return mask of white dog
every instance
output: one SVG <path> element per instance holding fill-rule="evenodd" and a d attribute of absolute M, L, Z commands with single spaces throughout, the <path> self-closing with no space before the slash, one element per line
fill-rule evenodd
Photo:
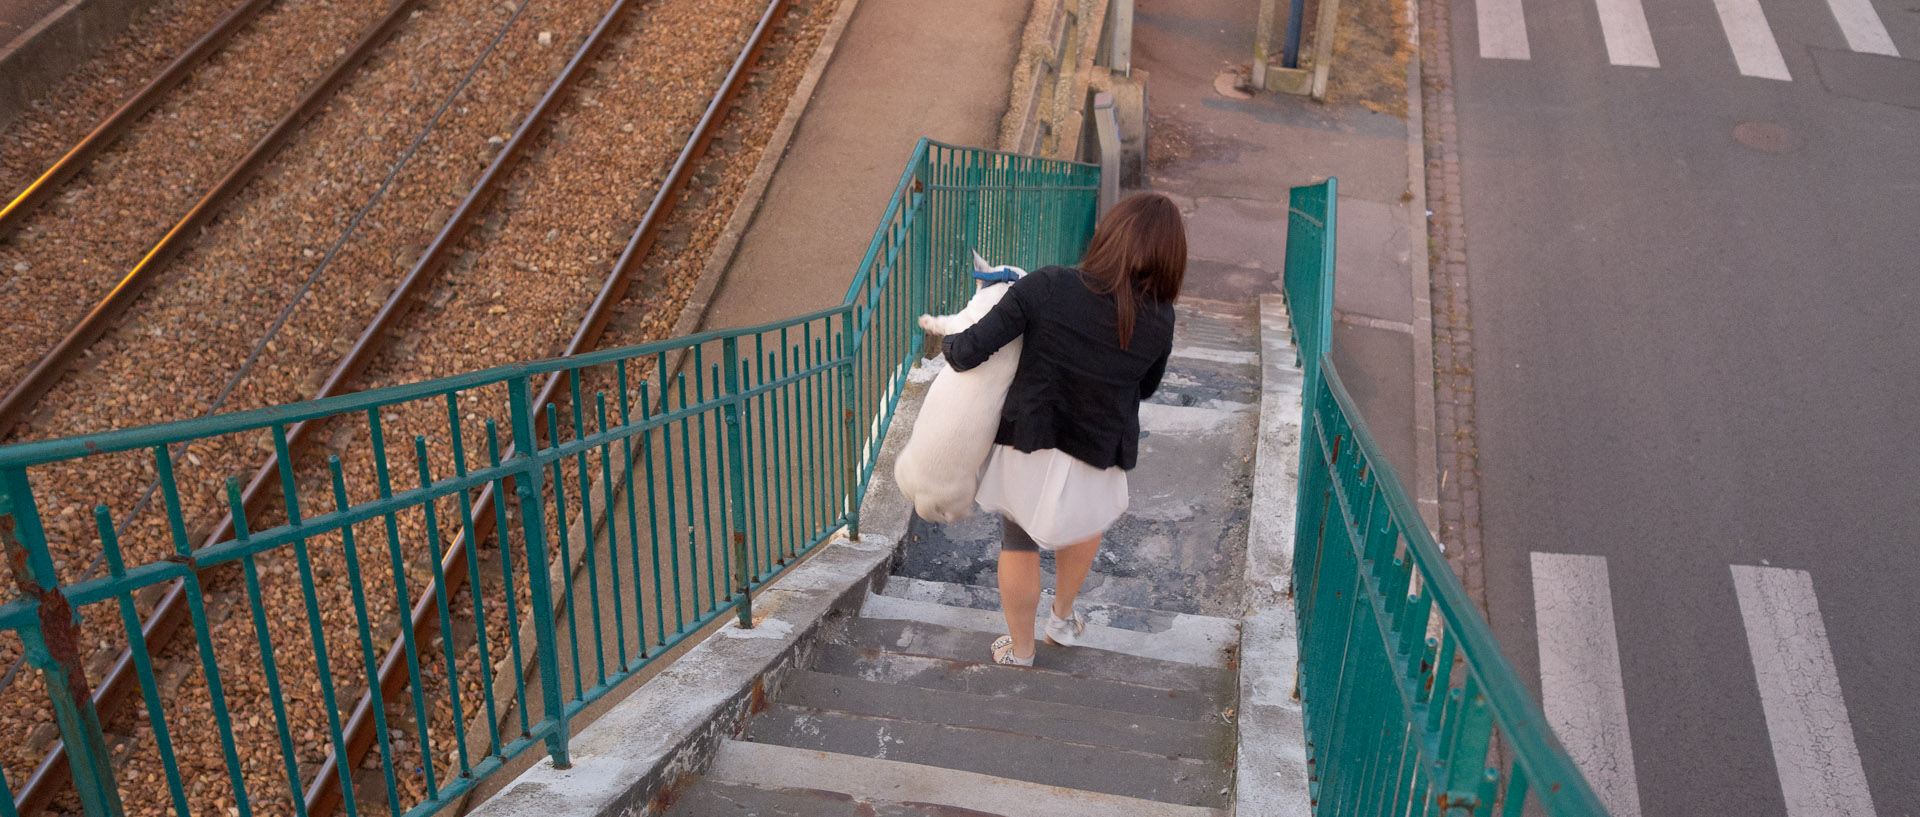
<path fill-rule="evenodd" d="M 1022 342 L 1018 337 L 973 369 L 963 372 L 947 368 L 939 373 L 929 388 L 910 437 L 894 466 L 895 482 L 923 519 L 946 524 L 971 515 L 981 472 L 996 436 L 1004 400 L 1018 365 Z M 1006 294 L 1012 283 L 995 282 L 994 278 L 1023 277 L 1026 271 L 1010 266 L 992 267 L 975 252 L 972 259 L 978 282 L 976 293 L 959 313 L 945 316 L 919 315 L 918 324 L 927 332 L 942 335 L 960 333 L 983 318 Z"/>

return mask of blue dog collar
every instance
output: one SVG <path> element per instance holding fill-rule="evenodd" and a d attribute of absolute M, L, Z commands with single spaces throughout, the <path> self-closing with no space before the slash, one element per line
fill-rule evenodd
<path fill-rule="evenodd" d="M 1022 276 L 1012 267 L 1002 265 L 986 271 L 977 270 L 972 273 L 974 278 L 983 283 L 1009 283 L 1017 281 Z"/>

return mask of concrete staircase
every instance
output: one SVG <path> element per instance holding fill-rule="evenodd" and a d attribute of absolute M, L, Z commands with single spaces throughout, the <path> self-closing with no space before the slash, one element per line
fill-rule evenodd
<path fill-rule="evenodd" d="M 991 665 L 988 644 L 1005 630 L 994 579 L 999 521 L 985 514 L 946 528 L 913 520 L 899 563 L 880 591 L 867 594 L 858 615 L 827 623 L 806 664 L 792 672 L 736 738 L 723 742 L 706 772 L 672 794 L 668 815 L 983 815 L 1065 817 L 1069 815 L 1226 815 L 1233 808 L 1241 678 L 1238 668 L 1253 454 L 1261 388 L 1259 305 L 1184 302 L 1174 356 L 1163 390 L 1143 410 L 1142 468 L 1132 473 L 1133 506 L 1110 533 L 1079 603 L 1092 622 L 1079 647 L 1040 645 L 1033 669 Z"/>
<path fill-rule="evenodd" d="M 902 585 L 924 592 L 932 583 L 892 582 L 887 595 L 870 595 L 862 613 L 827 632 L 809 668 L 796 671 L 738 739 L 724 743 L 703 779 L 685 790 L 670 815 L 1164 815 L 1168 817 L 1222 814 L 1232 782 L 1234 673 L 1224 667 L 1223 649 L 1208 664 L 1140 657 L 1194 630 L 1231 644 L 1232 623 L 1216 619 L 1157 634 L 1093 625 L 1088 640 L 1110 648 L 1041 646 L 1034 669 L 996 666 L 987 659 L 987 643 L 1005 629 L 997 610 L 953 606 L 892 595 Z M 1171 653 L 1194 652 L 1187 644 L 1168 644 Z M 1145 610 L 1121 614 L 1149 618 Z"/>

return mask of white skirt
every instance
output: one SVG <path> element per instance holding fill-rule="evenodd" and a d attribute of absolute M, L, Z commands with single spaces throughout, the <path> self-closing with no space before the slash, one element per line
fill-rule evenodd
<path fill-rule="evenodd" d="M 1002 514 L 1022 527 L 1041 548 L 1053 550 L 1078 543 L 1103 532 L 1127 509 L 1129 501 L 1127 471 L 1117 466 L 1099 469 L 1057 449 L 1045 449 L 1029 453 L 996 443 L 985 466 L 976 499 L 983 510 Z"/>

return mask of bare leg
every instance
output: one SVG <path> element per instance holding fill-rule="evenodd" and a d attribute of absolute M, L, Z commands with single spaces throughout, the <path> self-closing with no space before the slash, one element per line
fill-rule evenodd
<path fill-rule="evenodd" d="M 1088 574 L 1098 551 L 1102 535 L 1098 534 L 1090 538 L 1055 551 L 1056 577 L 1056 593 L 1052 608 L 1055 615 L 1065 618 L 1071 617 L 1074 602 Z"/>
<path fill-rule="evenodd" d="M 1013 642 L 1013 656 L 1024 659 L 1034 654 L 1034 641 L 1036 610 L 1041 590 L 1039 555 L 1036 551 L 1015 551 L 1001 550 L 998 562 L 998 579 L 1003 611 Z"/>

